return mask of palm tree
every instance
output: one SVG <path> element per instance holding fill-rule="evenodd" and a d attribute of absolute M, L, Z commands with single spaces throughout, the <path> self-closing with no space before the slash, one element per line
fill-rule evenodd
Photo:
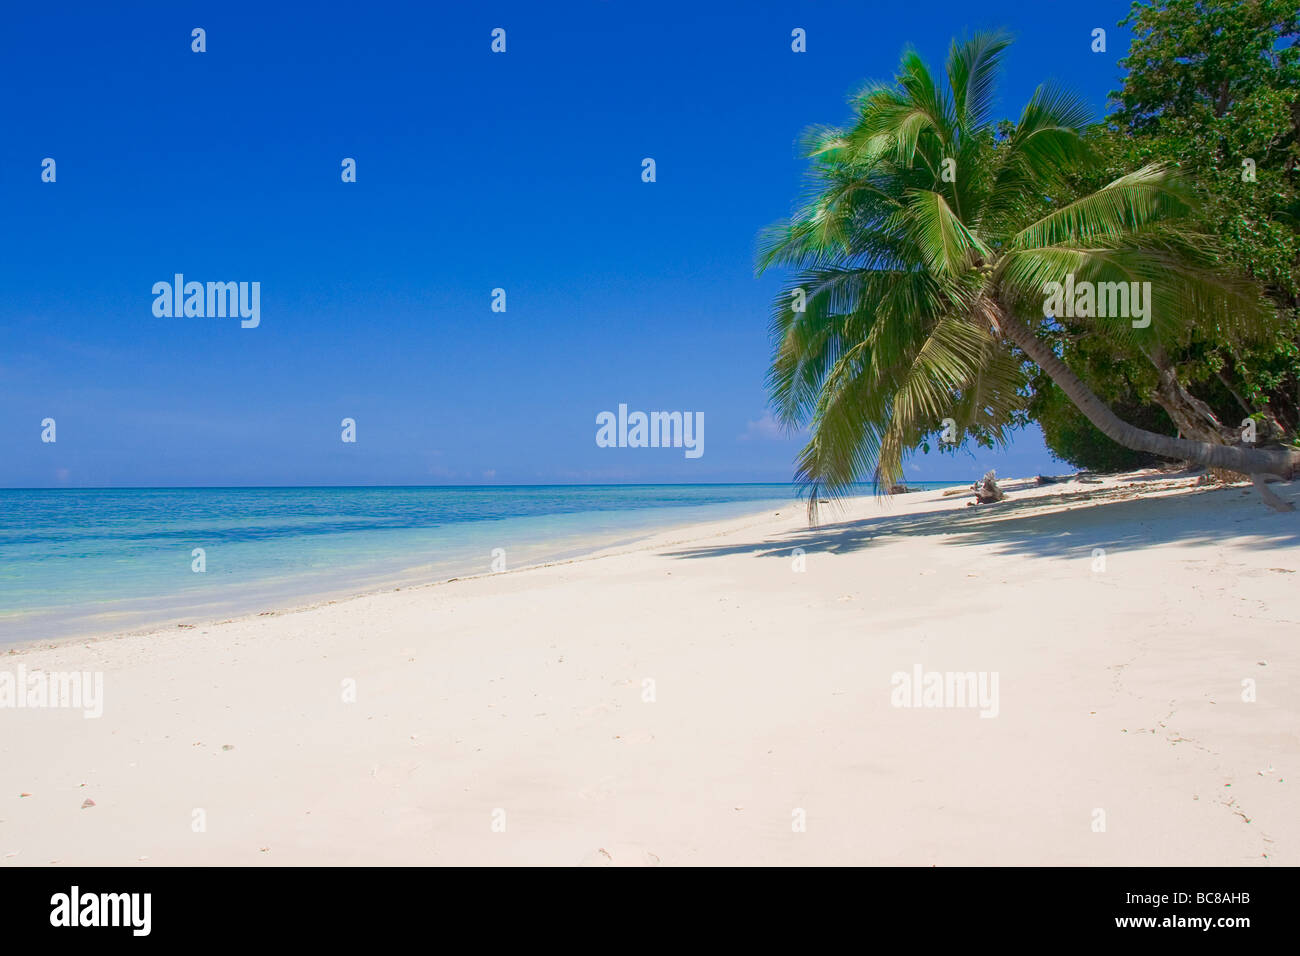
<path fill-rule="evenodd" d="M 768 379 L 775 411 L 786 427 L 810 426 L 811 436 L 796 466 L 814 512 L 819 494 L 838 494 L 869 474 L 886 490 L 901 477 L 903 455 L 951 419 L 961 431 L 999 443 L 1024 397 L 1023 355 L 1039 365 L 1098 429 L 1123 446 L 1161 456 L 1251 475 L 1272 507 L 1290 508 L 1264 487 L 1264 476 L 1290 478 L 1300 463 L 1300 451 L 1194 441 L 1145 431 L 1120 420 L 1035 332 L 1053 320 L 1043 311 L 1049 282 L 1149 282 L 1149 326 L 1122 318 L 1073 319 L 1112 341 L 1128 341 L 1155 354 L 1193 323 L 1235 334 L 1252 329 L 1266 313 L 1255 290 L 1218 271 L 1209 239 L 1173 226 L 1196 208 L 1191 191 L 1171 168 L 1148 165 L 1083 196 L 1072 197 L 1069 176 L 1091 160 L 1082 137 L 1090 112 L 1082 100 L 1050 84 L 1038 87 L 1015 125 L 990 122 L 995 76 L 1010 39 L 1002 33 L 983 33 L 951 46 L 942 87 L 916 52 L 906 51 L 894 83 L 869 85 L 852 100 L 856 120 L 847 128 L 814 127 L 805 134 L 805 153 L 812 161 L 810 194 L 792 219 L 766 231 L 760 243 L 759 272 L 777 264 L 797 270 L 773 309 L 774 356 Z"/>

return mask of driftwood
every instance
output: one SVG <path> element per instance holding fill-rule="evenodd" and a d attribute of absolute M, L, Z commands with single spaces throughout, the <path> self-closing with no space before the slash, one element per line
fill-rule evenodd
<path fill-rule="evenodd" d="M 989 470 L 981 480 L 972 486 L 977 502 L 981 504 L 995 503 L 1004 499 L 1006 494 L 998 487 L 994 470 Z"/>

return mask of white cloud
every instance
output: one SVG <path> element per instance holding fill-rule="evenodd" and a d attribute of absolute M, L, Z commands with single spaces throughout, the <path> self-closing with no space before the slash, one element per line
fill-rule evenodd
<path fill-rule="evenodd" d="M 787 433 L 785 429 L 774 417 L 770 411 L 764 413 L 759 419 L 748 422 L 745 431 L 738 436 L 738 440 L 745 441 L 756 440 L 760 441 L 783 440 L 794 436 Z"/>

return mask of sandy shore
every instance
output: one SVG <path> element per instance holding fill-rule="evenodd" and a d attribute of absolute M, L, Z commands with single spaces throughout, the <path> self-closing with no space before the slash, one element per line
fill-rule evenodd
<path fill-rule="evenodd" d="M 0 670 L 104 672 L 104 716 L 93 720 L 71 709 L 0 709 L 0 864 L 908 864 L 1300 864 L 1300 513 L 1273 514 L 1250 492 L 1134 477 L 1019 490 L 1004 504 L 974 507 L 936 492 L 854 501 L 813 531 L 795 509 L 698 526 L 594 558 L 364 597 L 210 626 L 23 650 L 0 660 Z M 996 717 L 972 707 L 898 707 L 893 675 L 918 669 L 997 676 Z M 1274 486 L 1284 498 L 1300 498 L 1294 484 Z"/>

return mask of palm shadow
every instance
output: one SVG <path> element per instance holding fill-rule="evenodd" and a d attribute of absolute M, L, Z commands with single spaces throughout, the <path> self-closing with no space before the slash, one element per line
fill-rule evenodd
<path fill-rule="evenodd" d="M 701 546 L 665 552 L 668 556 L 683 559 L 738 555 L 787 558 L 795 547 L 808 552 L 840 554 L 863 550 L 878 541 L 891 538 L 934 538 L 947 545 L 989 544 L 1003 554 L 1062 558 L 1101 548 L 1119 550 L 1173 543 L 1196 546 L 1223 545 L 1226 538 L 1234 539 L 1234 546 L 1256 549 L 1300 548 L 1300 512 L 1277 513 L 1265 508 L 1254 489 L 1228 488 L 1199 490 L 1167 497 L 1148 498 L 1130 485 L 1110 488 L 1052 493 L 1030 498 L 1009 498 L 999 503 L 912 515 L 882 515 L 784 532 L 756 546 L 752 543 Z M 1300 503 L 1300 482 L 1272 486 L 1282 499 Z"/>

